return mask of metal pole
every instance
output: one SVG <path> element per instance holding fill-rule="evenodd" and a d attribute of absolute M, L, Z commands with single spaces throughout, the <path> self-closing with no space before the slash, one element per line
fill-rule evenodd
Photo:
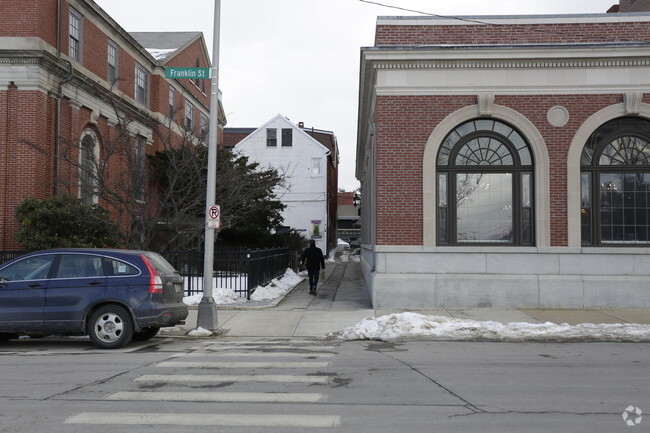
<path fill-rule="evenodd" d="M 215 229 L 208 226 L 209 216 L 209 207 L 215 204 L 216 194 L 216 183 L 218 136 L 218 122 L 219 92 L 218 83 L 219 61 L 220 27 L 220 18 L 221 0 L 215 0 L 214 12 L 213 59 L 212 57 L 211 80 L 210 123 L 209 129 L 207 186 L 206 199 L 205 234 L 205 243 L 203 283 L 203 296 L 198 308 L 197 327 L 212 331 L 217 331 L 217 313 L 216 304 L 213 297 L 213 277 L 214 271 L 213 267 L 214 253 Z"/>

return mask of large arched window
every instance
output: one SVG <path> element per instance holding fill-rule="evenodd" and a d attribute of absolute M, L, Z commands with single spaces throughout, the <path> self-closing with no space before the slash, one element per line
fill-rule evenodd
<path fill-rule="evenodd" d="M 98 140 L 96 134 L 90 129 L 86 129 L 82 135 L 80 146 L 79 179 L 79 197 L 84 203 L 89 205 L 97 202 L 97 185 L 98 181 L 97 177 L 98 147 Z"/>
<path fill-rule="evenodd" d="M 623 117 L 606 122 L 590 136 L 583 150 L 581 158 L 581 232 L 583 245 L 629 245 L 650 244 L 650 120 L 633 117 Z"/>
<path fill-rule="evenodd" d="M 464 123 L 447 135 L 439 150 L 437 158 L 437 237 L 439 245 L 495 244 L 500 245 L 534 245 L 533 159 L 528 143 L 520 133 L 508 124 L 492 119 L 476 119 Z"/>

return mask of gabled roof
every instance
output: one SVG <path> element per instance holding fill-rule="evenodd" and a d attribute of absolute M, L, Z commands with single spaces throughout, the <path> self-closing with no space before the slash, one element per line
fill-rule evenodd
<path fill-rule="evenodd" d="M 201 32 L 131 32 L 130 35 L 156 59 L 159 63 L 164 63 L 172 57 L 178 52 L 198 39 L 203 37 Z M 206 52 L 206 60 L 210 60 Z"/>
<path fill-rule="evenodd" d="M 282 114 L 278 114 L 265 123 L 261 126 L 257 128 L 251 133 L 242 139 L 235 147 L 237 147 L 242 143 L 246 142 L 250 137 L 260 131 L 266 130 L 267 126 L 271 123 L 278 119 L 290 126 L 301 134 L 302 134 L 310 141 L 320 147 L 326 152 L 331 154 L 332 152 L 327 145 L 320 141 L 316 138 L 307 133 L 305 129 L 301 128 L 289 120 L 284 116 Z M 337 151 L 338 154 L 338 148 Z"/>

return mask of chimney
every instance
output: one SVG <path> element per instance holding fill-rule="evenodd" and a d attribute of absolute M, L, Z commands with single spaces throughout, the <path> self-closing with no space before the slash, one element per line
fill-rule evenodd
<path fill-rule="evenodd" d="M 304 129 L 304 122 L 299 122 L 298 125 L 298 127 L 302 129 L 303 127 Z"/>

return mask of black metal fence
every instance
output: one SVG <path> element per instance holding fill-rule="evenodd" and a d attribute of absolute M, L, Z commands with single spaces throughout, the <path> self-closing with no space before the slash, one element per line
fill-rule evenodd
<path fill-rule="evenodd" d="M 285 248 L 226 251 L 220 250 L 214 250 L 214 276 L 217 287 L 231 289 L 240 296 L 249 299 L 257 287 L 266 285 L 276 278 L 281 277 L 288 267 L 296 271 L 298 266 L 298 253 Z M 186 280 L 185 291 L 187 296 L 201 293 L 203 289 L 204 255 L 203 251 L 181 251 L 177 252 L 159 252 Z M 19 256 L 25 252 L 0 252 L 0 264 Z"/>
<path fill-rule="evenodd" d="M 287 267 L 297 271 L 298 259 L 298 253 L 285 248 L 229 251 L 215 250 L 214 255 L 214 262 L 213 266 L 215 282 L 217 287 L 231 289 L 242 297 L 249 299 L 257 287 L 266 285 L 276 278 L 280 277 L 285 274 Z M 204 257 L 202 251 L 184 251 L 182 252 L 161 252 L 165 259 L 173 265 L 186 280 L 186 295 L 191 295 L 203 292 L 203 273 Z"/>

